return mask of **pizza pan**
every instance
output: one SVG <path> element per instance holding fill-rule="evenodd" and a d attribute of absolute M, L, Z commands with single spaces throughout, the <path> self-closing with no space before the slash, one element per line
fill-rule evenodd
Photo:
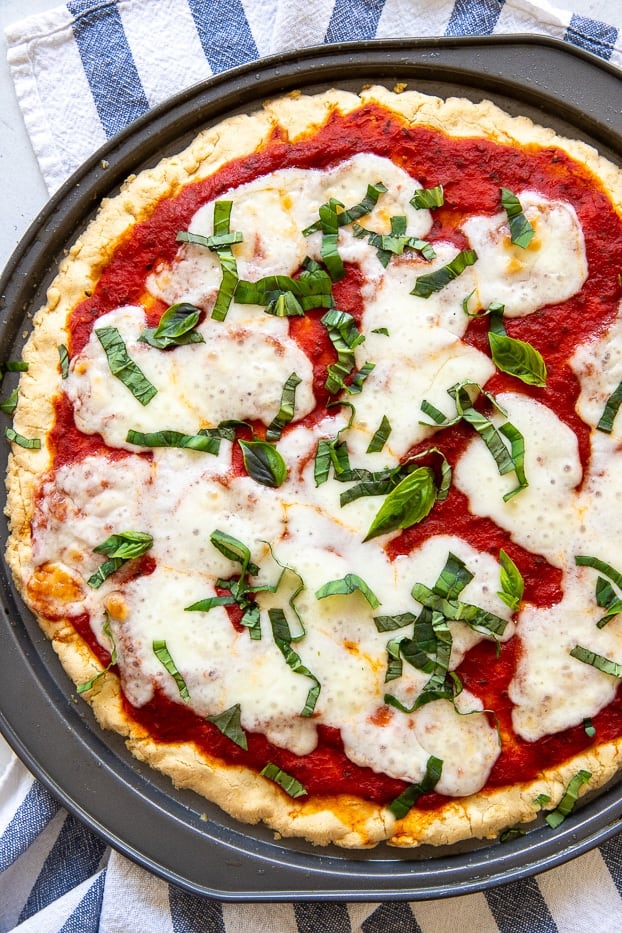
<path fill-rule="evenodd" d="M 225 900 L 415 900 L 469 893 L 528 876 L 561 863 L 604 841 L 617 831 L 622 813 L 622 784 L 619 780 L 585 802 L 555 831 L 538 824 L 510 842 L 469 842 L 446 849 L 429 847 L 404 852 L 384 846 L 365 852 L 315 848 L 300 840 L 278 840 L 263 826 L 243 826 L 193 793 L 176 791 L 167 779 L 133 760 L 119 737 L 100 731 L 86 703 L 78 699 L 50 646 L 16 592 L 5 564 L 0 570 L 0 635 L 0 730 L 29 768 L 69 809 L 119 851 L 160 876 L 193 892 Z M 46 290 L 65 251 L 92 217 L 101 198 L 115 195 L 124 178 L 183 148 L 199 130 L 231 114 L 256 109 L 264 99 L 295 89 L 317 91 L 334 84 L 354 91 L 370 81 L 393 87 L 397 81 L 436 95 L 491 99 L 511 114 L 524 114 L 564 135 L 589 141 L 615 163 L 622 166 L 621 78 L 612 67 L 588 54 L 555 40 L 517 36 L 474 39 L 388 40 L 341 44 L 301 50 L 234 69 L 174 97 L 105 145 L 62 187 L 36 219 L 10 261 L 0 283 L 0 360 L 19 355 L 33 312 L 44 302 Z"/>

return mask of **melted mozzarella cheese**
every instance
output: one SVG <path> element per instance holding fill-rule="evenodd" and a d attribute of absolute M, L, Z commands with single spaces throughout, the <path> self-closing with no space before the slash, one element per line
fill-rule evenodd
<path fill-rule="evenodd" d="M 120 380 L 111 378 L 108 361 L 96 333 L 92 333 L 84 350 L 72 360 L 71 370 L 66 382 L 66 391 L 73 404 L 77 426 L 86 434 L 100 433 L 110 446 L 133 448 L 125 441 L 129 429 L 147 432 L 170 429 L 189 434 L 229 419 L 258 420 L 268 425 L 278 413 L 283 386 L 291 373 L 296 372 L 302 381 L 296 394 L 296 418 L 302 417 L 314 407 L 311 364 L 303 352 L 283 332 L 283 322 L 264 314 L 260 328 L 216 324 L 211 320 L 197 330 L 205 335 L 205 342 L 176 347 L 172 351 L 163 352 L 140 341 L 139 337 L 146 324 L 142 308 L 126 307 L 102 316 L 97 327 L 114 326 L 119 330 L 131 357 L 158 391 L 148 405 L 143 406 Z"/>
<path fill-rule="evenodd" d="M 524 214 L 536 232 L 526 249 L 511 243 L 507 216 L 504 211 L 493 216 L 471 216 L 463 225 L 463 229 L 478 256 L 478 261 L 474 267 L 477 283 L 477 297 L 481 307 L 486 308 L 495 301 L 504 304 L 507 317 L 522 317 L 548 304 L 565 301 L 580 290 L 588 274 L 583 233 L 574 208 L 565 202 L 549 200 L 531 191 L 523 191 L 519 197 Z"/>
<path fill-rule="evenodd" d="M 590 569 L 574 567 L 575 554 L 593 554 L 622 567 L 622 548 L 614 519 L 622 507 L 622 472 L 617 468 L 617 434 L 593 436 L 590 471 L 582 477 L 576 437 L 546 406 L 526 395 L 506 392 L 497 399 L 525 438 L 528 487 L 506 503 L 502 497 L 518 483 L 514 474 L 501 476 L 483 440 L 475 434 L 456 464 L 453 481 L 466 496 L 472 513 L 491 519 L 523 547 L 543 557 L 564 573 L 564 596 L 559 605 L 541 609 L 526 603 L 515 622 L 499 594 L 499 563 L 455 535 L 439 535 L 390 561 L 385 547 L 397 531 L 362 542 L 385 497 L 369 495 L 341 507 L 340 496 L 348 486 L 334 477 L 316 486 L 313 464 L 319 439 L 345 442 L 353 470 L 395 467 L 416 443 L 441 444 L 442 433 L 420 411 L 424 398 L 451 419 L 456 409 L 447 389 L 466 381 L 484 386 L 495 370 L 490 358 L 462 340 L 469 322 L 462 306 L 473 291 L 481 307 L 503 301 L 510 316 L 520 316 L 576 293 L 587 273 L 582 234 L 572 207 L 523 191 L 520 200 L 537 233 L 526 251 L 510 245 L 505 215 L 469 218 L 462 227 L 479 256 L 477 263 L 427 300 L 411 294 L 417 277 L 446 265 L 458 251 L 450 243 L 434 243 L 437 256 L 430 263 L 409 249 L 384 267 L 367 239 L 340 228 L 339 253 L 362 270 L 362 343 L 354 350 L 357 368 L 369 360 L 375 366 L 352 405 L 332 408 L 320 422 L 304 418 L 315 406 L 311 363 L 289 334 L 288 321 L 267 315 L 262 307 L 233 304 L 225 323 L 207 317 L 199 329 L 206 342 L 161 352 L 138 340 L 146 320 L 141 307 L 117 308 L 97 324 L 118 327 L 130 354 L 159 392 L 144 408 L 112 374 L 95 333 L 73 362 L 65 386 L 81 431 L 100 434 L 109 446 L 137 450 L 126 442 L 127 430 L 195 432 L 228 419 L 271 423 L 279 408 L 283 384 L 293 371 L 299 375 L 294 420 L 277 444 L 289 470 L 281 488 L 269 489 L 231 471 L 232 444 L 223 440 L 218 456 L 188 450 L 156 449 L 150 458 L 93 456 L 46 479 L 35 519 L 35 564 L 58 561 L 81 586 L 100 643 L 110 645 L 102 627 L 105 609 L 110 616 L 124 689 L 134 705 L 146 704 L 156 689 L 182 704 L 178 686 L 153 653 L 153 639 L 164 640 L 190 694 L 189 706 L 201 716 L 214 716 L 240 703 L 242 727 L 302 755 L 316 747 L 318 722 L 340 730 L 347 755 L 354 762 L 411 782 L 422 780 L 430 754 L 444 760 L 438 791 L 451 795 L 470 794 L 483 786 L 499 753 L 498 737 L 478 699 L 465 690 L 454 701 L 435 700 L 408 714 L 385 704 L 387 694 L 411 708 L 430 676 L 404 662 L 402 675 L 386 684 L 387 644 L 393 636 L 412 637 L 412 625 L 397 632 L 378 632 L 373 616 L 420 612 L 412 593 L 415 582 L 433 587 L 451 552 L 474 574 L 459 598 L 509 621 L 501 642 L 517 634 L 523 647 L 511 689 L 516 733 L 530 741 L 594 715 L 612 697 L 612 679 L 568 656 L 574 642 L 619 658 L 622 624 L 615 620 L 599 631 Z M 327 171 L 283 169 L 223 195 L 232 200 L 231 229 L 243 232 L 243 242 L 232 247 L 241 277 L 254 281 L 271 274 L 294 275 L 306 255 L 320 259 L 321 233 L 301 234 L 330 197 L 351 208 L 379 180 L 391 189 L 361 222 L 367 229 L 388 234 L 392 216 L 406 216 L 409 235 L 424 237 L 431 228 L 430 212 L 413 209 L 409 201 L 418 183 L 387 159 L 359 154 Z M 222 554 L 209 538 L 216 529 L 247 545 L 258 568 L 262 639 L 234 627 L 224 607 L 189 612 L 188 606 L 216 595 L 217 582 L 239 576 L 241 564 Z M 202 247 L 184 243 L 172 264 L 160 266 L 147 281 L 152 295 L 170 303 L 189 300 L 209 313 L 222 277 L 217 255 Z M 153 534 L 154 573 L 132 579 L 113 575 L 96 591 L 84 582 L 101 562 L 92 549 L 111 533 L 131 528 Z M 621 357 L 614 352 L 619 321 L 605 340 L 577 352 L 572 363 L 583 385 L 578 411 L 590 425 L 620 378 Z M 310 674 L 295 673 L 272 636 L 269 609 L 283 609 L 294 634 L 305 634 L 291 645 Z M 317 599 L 319 588 L 348 574 L 359 574 L 380 603 L 374 609 L 359 591 Z M 450 622 L 452 671 L 484 635 L 462 622 Z M 208 237 L 213 231 L 213 202 L 197 211 L 189 230 Z M 384 416 L 392 428 L 383 450 L 370 454 L 366 448 Z M 316 680 L 322 686 L 312 718 L 299 715 Z"/>

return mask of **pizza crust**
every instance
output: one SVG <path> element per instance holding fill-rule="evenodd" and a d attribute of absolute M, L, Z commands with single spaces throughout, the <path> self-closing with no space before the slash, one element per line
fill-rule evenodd
<path fill-rule="evenodd" d="M 208 177 L 229 161 L 259 150 L 277 132 L 294 142 L 314 132 L 336 111 L 345 114 L 366 103 L 377 103 L 404 118 L 412 126 L 430 126 L 453 136 L 482 137 L 507 145 L 557 147 L 587 167 L 601 183 L 617 211 L 622 216 L 622 172 L 582 141 L 564 139 L 524 117 L 510 117 L 488 100 L 477 104 L 458 98 L 443 100 L 408 90 L 398 95 L 381 86 L 366 87 L 359 95 L 337 90 L 311 97 L 297 92 L 265 103 L 262 110 L 249 115 L 236 116 L 202 132 L 185 151 L 126 181 L 117 197 L 104 200 L 96 217 L 68 252 L 48 292 L 46 305 L 37 312 L 22 358 L 30 365 L 20 382 L 19 404 L 14 417 L 14 429 L 27 436 L 46 437 L 55 424 L 53 400 L 58 384 L 58 344 L 66 342 L 66 320 L 73 307 L 96 285 L 100 274 L 119 244 L 136 223 L 149 216 L 160 199 L 177 194 L 186 184 Z M 316 801 L 293 800 L 270 782 L 246 768 L 228 766 L 199 752 L 193 744 L 159 745 L 140 726 L 126 718 L 117 675 L 107 671 L 85 695 L 102 727 L 122 734 L 133 756 L 168 775 L 177 787 L 196 791 L 244 823 L 264 822 L 279 835 L 303 837 L 318 845 L 334 844 L 348 848 L 371 847 L 384 840 L 401 849 L 422 845 L 449 845 L 467 838 L 491 839 L 510 826 L 536 819 L 541 810 L 535 799 L 541 794 L 549 795 L 551 808 L 560 801 L 572 776 L 582 767 L 591 772 L 590 790 L 606 784 L 622 767 L 622 739 L 607 743 L 542 774 L 538 780 L 448 801 L 440 811 L 412 811 L 402 820 L 397 820 L 385 809 L 353 797 L 343 796 Z M 25 450 L 13 444 L 7 475 L 7 511 L 11 529 L 6 558 L 22 595 L 35 611 L 65 670 L 76 685 L 87 682 L 100 670 L 97 662 L 68 621 L 46 618 L 28 586 L 32 571 L 31 522 L 39 479 L 52 465 L 45 443 L 40 451 Z"/>

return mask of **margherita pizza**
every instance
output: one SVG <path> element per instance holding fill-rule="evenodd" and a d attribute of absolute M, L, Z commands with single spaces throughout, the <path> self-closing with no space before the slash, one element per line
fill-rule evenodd
<path fill-rule="evenodd" d="M 186 151 L 131 179 L 106 203 L 63 262 L 24 350 L 13 423 L 8 477 L 9 563 L 23 597 L 52 641 L 64 667 L 103 727 L 121 732 L 133 754 L 245 822 L 264 821 L 279 834 L 350 847 L 437 844 L 494 836 L 545 811 L 553 826 L 569 812 L 578 796 L 607 782 L 622 765 L 622 417 L 616 418 L 622 395 L 622 172 L 589 147 L 484 104 L 373 87 L 362 93 L 292 94 L 201 132 Z"/>

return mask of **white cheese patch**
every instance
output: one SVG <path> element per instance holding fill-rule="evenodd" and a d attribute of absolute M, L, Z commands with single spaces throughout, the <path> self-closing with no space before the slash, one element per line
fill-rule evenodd
<path fill-rule="evenodd" d="M 296 393 L 296 419 L 307 414 L 314 406 L 311 364 L 303 352 L 288 337 L 282 338 L 282 322 L 264 314 L 260 327 L 248 328 L 210 322 L 205 328 L 205 342 L 176 347 L 167 351 L 158 350 L 138 339 L 145 326 L 144 312 L 138 307 L 125 307 L 109 313 L 98 320 L 98 328 L 113 326 L 119 330 L 131 357 L 158 391 L 148 404 L 143 406 L 120 380 L 111 376 L 108 360 L 96 333 L 92 333 L 84 350 L 73 359 L 65 386 L 74 407 L 76 424 L 85 434 L 99 433 L 110 446 L 135 449 L 125 441 L 129 429 L 147 432 L 169 429 L 191 434 L 229 419 L 258 420 L 268 425 L 278 413 L 283 387 L 291 373 L 296 372 L 302 381 Z"/>
<path fill-rule="evenodd" d="M 614 698 L 619 681 L 612 676 L 604 675 L 595 668 L 572 657 L 569 652 L 578 644 L 605 656 L 619 657 L 622 632 L 620 620 L 613 620 L 603 629 L 597 629 L 597 623 L 604 613 L 586 594 L 593 593 L 597 574 L 590 568 L 574 568 L 569 566 L 564 577 L 564 597 L 560 603 L 548 609 L 525 608 L 521 613 L 518 627 L 521 643 L 521 651 L 516 673 L 509 689 L 509 697 L 515 705 L 512 716 L 514 729 L 527 741 L 534 741 L 546 735 L 580 724 L 584 719 L 595 715 Z"/>
<path fill-rule="evenodd" d="M 568 529 L 577 523 L 577 503 L 575 489 L 582 477 L 576 436 L 550 409 L 535 400 L 521 394 L 499 393 L 497 400 L 507 413 L 507 419 L 497 414 L 490 417 L 498 426 L 508 419 L 525 437 L 525 472 L 529 486 L 505 502 L 502 497 L 518 486 L 515 472 L 500 475 L 495 461 L 483 440 L 476 433 L 457 463 L 454 473 L 455 484 L 468 497 L 471 511 L 475 514 L 491 518 L 498 526 L 507 530 L 514 541 L 531 552 L 543 555 L 552 565 L 560 567 L 566 563 Z"/>
<path fill-rule="evenodd" d="M 588 271 L 583 234 L 574 208 L 566 202 L 550 200 L 532 191 L 517 192 L 525 215 L 536 231 L 527 248 L 512 244 L 505 210 L 493 216 L 472 216 L 463 225 L 463 229 L 479 258 L 474 267 L 477 284 L 476 297 L 481 307 L 486 308 L 495 301 L 504 304 L 507 317 L 523 317 L 546 305 L 565 301 L 579 291 L 587 277 Z"/>
<path fill-rule="evenodd" d="M 620 314 L 601 337 L 579 346 L 575 351 L 570 361 L 572 368 L 580 380 L 581 390 L 576 407 L 577 412 L 586 424 L 595 427 L 603 414 L 607 401 L 622 381 L 622 304 Z M 615 418 L 610 436 L 618 442 L 622 436 L 622 418 Z"/>

